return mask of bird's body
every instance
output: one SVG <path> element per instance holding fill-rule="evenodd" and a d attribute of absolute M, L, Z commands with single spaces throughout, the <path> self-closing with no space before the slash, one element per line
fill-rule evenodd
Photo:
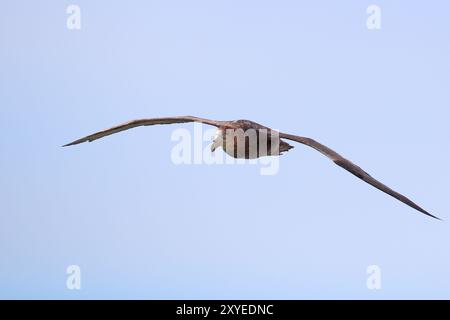
<path fill-rule="evenodd" d="M 329 158 L 336 164 L 367 183 L 384 192 L 413 208 L 433 218 L 439 219 L 426 211 L 408 198 L 385 185 L 374 178 L 358 166 L 331 149 L 310 138 L 279 132 L 249 120 L 218 121 L 190 116 L 173 117 L 144 119 L 135 120 L 86 136 L 63 146 L 68 146 L 91 141 L 125 130 L 140 126 L 193 122 L 199 122 L 217 127 L 216 135 L 211 146 L 213 153 L 216 148 L 221 147 L 229 155 L 236 158 L 254 159 L 259 157 L 268 156 L 278 156 L 293 148 L 285 139 L 297 142 L 306 145 L 315 149 Z"/>
<path fill-rule="evenodd" d="M 253 159 L 265 156 L 278 156 L 294 147 L 280 139 L 277 132 L 250 120 L 236 120 L 225 123 L 218 127 L 215 138 L 211 146 L 211 150 L 214 152 L 217 147 L 222 147 L 227 154 L 235 158 Z"/>

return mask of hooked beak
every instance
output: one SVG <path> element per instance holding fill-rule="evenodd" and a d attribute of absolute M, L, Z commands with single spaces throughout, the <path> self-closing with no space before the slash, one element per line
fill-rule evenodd
<path fill-rule="evenodd" d="M 221 139 L 217 139 L 213 140 L 213 141 L 211 145 L 211 152 L 214 152 L 221 144 Z"/>
<path fill-rule="evenodd" d="M 222 146 L 223 141 L 222 138 L 222 132 L 221 130 L 217 130 L 215 136 L 211 145 L 211 152 L 214 152 L 218 147 Z"/>

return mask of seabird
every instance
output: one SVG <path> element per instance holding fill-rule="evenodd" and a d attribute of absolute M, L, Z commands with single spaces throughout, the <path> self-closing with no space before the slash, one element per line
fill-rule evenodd
<path fill-rule="evenodd" d="M 336 164 L 367 183 L 391 196 L 426 215 L 440 220 L 441 219 L 431 214 L 422 208 L 405 196 L 395 191 L 374 178 L 358 166 L 326 146 L 310 138 L 279 132 L 249 120 L 219 121 L 191 116 L 177 116 L 171 117 L 141 119 L 133 120 L 95 133 L 74 141 L 63 146 L 64 147 L 79 144 L 85 142 L 90 142 L 118 132 L 141 126 L 196 122 L 214 126 L 218 128 L 211 147 L 212 153 L 217 147 L 222 147 L 227 154 L 235 158 L 239 158 L 252 159 L 264 156 L 278 156 L 294 147 L 282 139 L 294 141 L 308 146 L 313 148 L 329 158 Z"/>

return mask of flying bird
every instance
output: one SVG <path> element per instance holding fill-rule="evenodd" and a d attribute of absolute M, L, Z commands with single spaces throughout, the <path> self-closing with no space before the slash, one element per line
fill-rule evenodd
<path fill-rule="evenodd" d="M 328 147 L 310 138 L 279 132 L 249 120 L 219 121 L 191 116 L 177 116 L 171 117 L 140 119 L 134 120 L 103 130 L 79 139 L 65 145 L 63 147 L 70 146 L 86 142 L 90 142 L 122 131 L 141 126 L 158 125 L 180 123 L 196 122 L 218 127 L 216 134 L 211 146 L 211 151 L 214 152 L 217 148 L 222 147 L 227 154 L 235 158 L 239 158 L 252 159 L 264 156 L 278 156 L 294 147 L 282 139 L 291 140 L 308 146 L 318 151 L 329 158 L 337 165 L 341 167 L 367 183 L 400 201 L 424 214 L 436 219 L 440 219 L 425 210 L 405 196 L 395 191 L 374 178 L 361 168 Z"/>

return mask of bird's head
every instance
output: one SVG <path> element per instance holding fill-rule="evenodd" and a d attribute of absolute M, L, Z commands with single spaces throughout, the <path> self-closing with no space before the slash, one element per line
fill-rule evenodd
<path fill-rule="evenodd" d="M 218 147 L 222 147 L 223 145 L 223 133 L 221 129 L 219 129 L 217 130 L 212 143 L 211 146 L 211 152 L 214 152 Z"/>

